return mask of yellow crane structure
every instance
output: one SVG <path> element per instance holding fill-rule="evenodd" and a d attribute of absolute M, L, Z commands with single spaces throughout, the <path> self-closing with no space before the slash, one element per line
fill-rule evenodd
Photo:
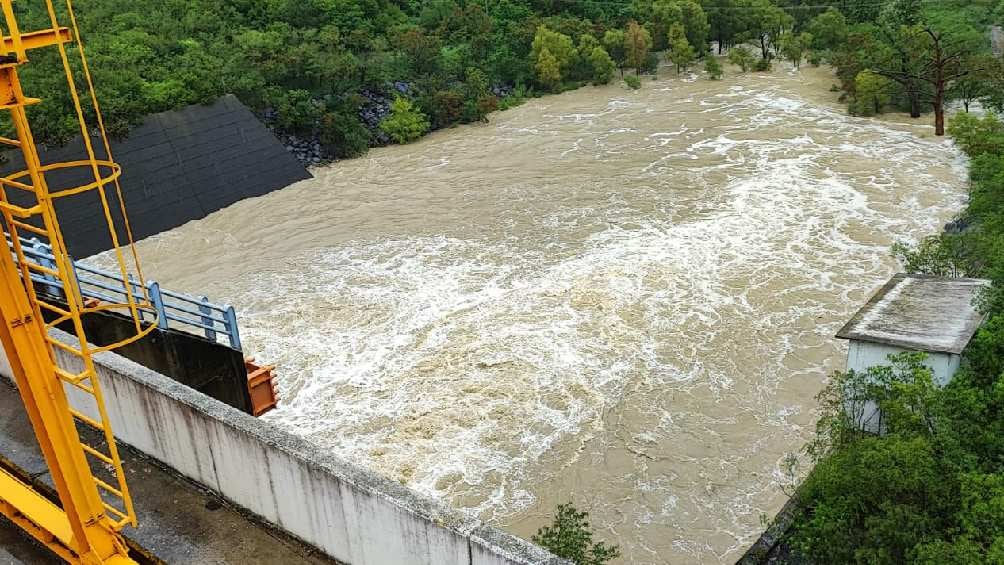
<path fill-rule="evenodd" d="M 0 42 L 0 121 L 6 112 L 12 137 L 0 137 L 0 143 L 20 150 L 25 169 L 0 178 L 0 222 L 10 237 L 9 252 L 0 250 L 0 339 L 60 501 L 56 505 L 30 485 L 0 468 L 0 512 L 68 562 L 88 564 L 132 564 L 120 532 L 126 525 L 136 525 L 136 517 L 109 421 L 92 355 L 138 339 L 155 328 L 156 315 L 146 291 L 119 188 L 120 167 L 113 160 L 71 1 L 35 0 L 0 0 L 2 35 Z M 87 159 L 63 163 L 42 164 L 31 130 L 28 108 L 42 100 L 25 96 L 18 71 L 29 62 L 30 53 L 43 48 L 58 50 L 66 83 L 79 125 Z M 69 198 L 93 197 L 99 200 L 124 285 L 125 303 L 109 304 L 83 300 L 60 228 L 56 202 Z M 116 310 L 133 318 L 136 333 L 125 341 L 99 348 L 88 344 L 84 319 L 89 313 Z M 21 247 L 22 237 L 39 239 L 52 247 L 51 262 L 29 261 Z M 17 19 L 29 3 L 35 14 L 46 14 L 44 29 L 21 32 Z M 78 186 L 56 187 L 49 177 L 81 168 L 91 181 Z M 94 428 L 104 437 L 96 446 L 83 443 L 78 425 Z M 54 326 L 72 327 L 77 343 L 61 342 L 50 331 Z M 77 402 L 84 397 L 92 405 L 87 409 L 71 404 L 70 387 Z M 121 250 L 120 243 L 132 248 L 131 256 Z"/>

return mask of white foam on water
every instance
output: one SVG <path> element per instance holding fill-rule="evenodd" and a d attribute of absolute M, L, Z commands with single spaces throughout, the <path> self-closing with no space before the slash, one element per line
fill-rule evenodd
<path fill-rule="evenodd" d="M 615 225 L 588 238 L 579 254 L 556 261 L 522 253 L 503 244 L 440 238 L 359 243 L 296 262 L 314 267 L 281 284 L 283 288 L 311 287 L 336 308 L 359 311 L 358 317 L 308 325 L 283 336 L 272 335 L 272 323 L 256 325 L 256 318 L 286 318 L 292 313 L 255 310 L 243 320 L 249 339 L 266 344 L 263 358 L 287 357 L 281 352 L 308 349 L 325 362 L 301 369 L 305 377 L 283 385 L 284 407 L 271 418 L 352 458 L 361 459 L 423 491 L 451 498 L 493 480 L 492 493 L 472 510 L 497 517 L 518 511 L 533 499 L 525 487 L 532 464 L 559 441 L 597 428 L 601 412 L 619 399 L 632 374 L 678 386 L 702 382 L 726 394 L 735 377 L 727 371 L 708 374 L 697 361 L 709 354 L 698 342 L 678 356 L 659 353 L 662 332 L 685 326 L 698 335 L 713 336 L 726 316 L 762 317 L 745 295 L 760 287 L 785 286 L 784 280 L 800 272 L 806 287 L 831 291 L 832 282 L 821 268 L 851 263 L 875 280 L 886 274 L 885 247 L 854 241 L 843 228 L 852 221 L 866 222 L 883 231 L 902 234 L 917 220 L 887 217 L 870 208 L 868 198 L 838 174 L 820 167 L 821 155 L 836 150 L 900 163 L 917 159 L 898 141 L 884 146 L 823 148 L 807 133 L 787 140 L 736 140 L 725 135 L 691 144 L 690 150 L 725 155 L 739 151 L 749 172 L 724 187 L 723 206 L 702 220 L 678 224 L 655 217 L 640 218 L 630 230 Z M 740 104 L 778 113 L 807 112 L 804 102 L 758 95 Z M 778 324 L 797 312 L 770 313 L 763 323 Z M 726 283 L 737 277 L 748 277 L 750 286 L 738 291 Z M 639 310 L 642 322 L 624 323 L 624 310 Z M 288 360 L 282 363 L 286 374 L 298 373 Z M 794 148 L 807 152 L 787 157 Z"/>

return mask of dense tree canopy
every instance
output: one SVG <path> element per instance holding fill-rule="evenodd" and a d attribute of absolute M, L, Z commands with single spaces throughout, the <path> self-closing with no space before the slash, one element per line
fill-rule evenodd
<path fill-rule="evenodd" d="M 148 114 L 212 100 L 224 93 L 234 93 L 281 133 L 319 139 L 331 156 L 350 156 L 393 138 L 379 124 L 390 116 L 393 100 L 405 97 L 435 128 L 480 120 L 510 94 L 518 98 L 537 90 L 552 91 L 610 79 L 611 66 L 651 70 L 653 41 L 666 45 L 668 25 L 680 24 L 696 52 L 705 51 L 710 24 L 701 4 L 694 0 L 640 0 L 597 4 L 556 0 L 500 0 L 489 3 L 457 0 L 97 0 L 76 6 L 107 123 L 113 134 L 121 135 Z M 58 54 L 50 50 L 36 54 L 36 64 L 26 68 L 23 79 L 29 92 L 47 101 L 30 111 L 39 139 L 58 144 L 76 134 L 60 77 L 51 73 Z M 20 2 L 15 5 L 25 29 L 45 27 L 48 18 L 40 3 Z M 630 35 L 629 21 L 639 22 Z"/>
<path fill-rule="evenodd" d="M 885 106 L 906 109 L 915 115 L 932 110 L 942 119 L 944 105 L 953 99 L 1004 104 L 1003 89 L 986 87 L 1001 70 L 985 58 L 985 26 L 1004 19 L 1004 0 L 635 0 L 587 2 L 576 0 L 500 0 L 488 3 L 463 0 L 96 0 L 76 6 L 109 128 L 120 135 L 147 114 L 211 100 L 224 93 L 234 93 L 281 133 L 321 140 L 330 156 L 350 156 L 392 139 L 379 124 L 389 116 L 393 100 L 406 97 L 434 129 L 483 120 L 487 112 L 533 94 L 610 81 L 609 60 L 621 71 L 654 72 L 661 52 L 682 70 L 717 44 L 719 52 L 744 44 L 754 45 L 762 62 L 755 64 L 738 57 L 745 68 L 768 68 L 774 58 L 833 63 L 850 106 L 854 109 L 858 74 L 867 69 L 893 82 Z M 71 104 L 49 64 L 28 66 L 23 78 L 28 91 L 47 100 L 31 111 L 39 139 L 62 143 L 75 133 L 69 111 Z M 15 3 L 26 29 L 44 26 L 47 18 L 38 2 Z M 41 63 L 55 63 L 56 53 L 50 49 L 34 57 Z"/>

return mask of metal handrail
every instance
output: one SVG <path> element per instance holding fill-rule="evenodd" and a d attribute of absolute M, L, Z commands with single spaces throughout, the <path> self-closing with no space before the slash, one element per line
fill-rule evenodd
<path fill-rule="evenodd" d="M 162 329 L 177 329 L 192 333 L 192 329 L 200 330 L 207 339 L 217 342 L 217 335 L 222 334 L 232 349 L 242 350 L 235 309 L 231 306 L 213 304 L 206 296 L 196 297 L 164 289 L 155 281 L 147 281 L 144 293 L 139 283 L 130 279 L 128 283 L 124 282 L 121 276 L 77 261 L 72 261 L 74 272 L 82 298 L 122 304 L 130 294 L 135 301 L 144 302 L 148 299 L 158 315 L 158 326 Z M 34 238 L 30 239 L 19 237 L 23 251 L 26 257 L 43 265 L 53 262 L 55 258 L 49 245 Z M 46 275 L 31 274 L 31 279 L 42 292 L 50 295 L 65 296 L 63 285 L 57 278 Z M 5 231 L 5 241 L 13 252 L 13 243 Z"/>

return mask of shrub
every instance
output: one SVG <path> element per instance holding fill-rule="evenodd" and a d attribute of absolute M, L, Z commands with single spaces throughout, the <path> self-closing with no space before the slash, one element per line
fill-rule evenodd
<path fill-rule="evenodd" d="M 527 89 L 525 85 L 518 84 L 513 91 L 499 102 L 499 109 L 504 110 L 522 105 L 529 98 L 535 97 L 533 93 Z"/>
<path fill-rule="evenodd" d="M 468 107 L 467 114 L 472 119 L 469 121 L 479 121 L 484 123 L 488 123 L 488 115 L 493 112 L 499 109 L 499 98 L 493 95 L 487 94 L 479 97 L 475 100 L 469 101 L 467 107 Z"/>
<path fill-rule="evenodd" d="M 943 390 L 934 384 L 932 371 L 923 364 L 926 354 L 905 353 L 889 357 L 893 365 L 873 367 L 862 373 L 852 371 L 837 373 L 819 396 L 821 415 L 817 428 L 818 434 L 808 451 L 819 462 L 799 492 L 805 514 L 795 528 L 794 544 L 820 563 L 871 562 L 904 562 L 917 545 L 925 541 L 930 533 L 944 527 L 957 494 L 952 480 L 945 476 L 952 463 L 938 456 L 938 438 L 946 430 L 936 417 L 941 413 L 944 400 Z M 878 407 L 880 417 L 869 419 L 869 402 Z M 879 428 L 887 435 L 877 436 L 869 433 Z"/>
<path fill-rule="evenodd" d="M 281 129 L 299 134 L 304 134 L 312 132 L 323 115 L 323 105 L 313 98 L 309 91 L 304 90 L 276 91 L 270 93 L 277 116 L 276 123 Z"/>
<path fill-rule="evenodd" d="M 366 152 L 371 141 L 371 133 L 362 123 L 355 112 L 337 111 L 327 113 L 322 117 L 319 135 L 319 140 L 327 152 L 339 158 L 347 158 L 359 156 Z"/>
<path fill-rule="evenodd" d="M 730 63 L 740 68 L 742 72 L 748 72 L 755 64 L 755 58 L 751 50 L 745 46 L 738 46 L 731 49 L 728 55 L 728 59 Z"/>
<path fill-rule="evenodd" d="M 951 277 L 964 277 L 968 271 L 972 270 L 964 246 L 964 241 L 956 235 L 945 234 L 924 238 L 917 246 L 913 247 L 900 243 L 895 244 L 892 249 L 894 255 L 909 273 Z"/>
<path fill-rule="evenodd" d="M 627 86 L 633 90 L 637 90 L 641 88 L 641 82 L 640 78 L 636 75 L 628 75 L 624 77 L 624 82 Z"/>
<path fill-rule="evenodd" d="M 535 70 L 538 83 L 548 89 L 555 90 L 560 86 L 562 78 L 560 66 L 556 58 L 545 48 L 539 53 L 535 66 Z"/>
<path fill-rule="evenodd" d="M 449 126 L 459 121 L 463 115 L 465 98 L 464 93 L 453 89 L 449 90 L 441 90 L 434 93 L 430 104 L 424 105 L 427 109 L 431 108 L 430 112 L 432 120 L 432 127 L 437 129 Z"/>
<path fill-rule="evenodd" d="M 593 542 L 587 513 L 578 511 L 570 504 L 560 504 L 553 525 L 542 527 L 532 539 L 533 542 L 547 549 L 557 556 L 570 560 L 577 565 L 602 565 L 620 556 L 618 546 L 608 546 L 603 542 Z"/>
<path fill-rule="evenodd" d="M 891 101 L 892 83 L 888 79 L 869 70 L 864 70 L 857 75 L 855 81 L 855 94 L 850 109 L 853 114 L 864 116 L 873 116 L 881 113 Z"/>
<path fill-rule="evenodd" d="M 467 69 L 466 74 L 467 83 L 466 88 L 466 99 L 463 112 L 463 122 L 487 122 L 487 116 L 498 108 L 498 98 L 490 92 L 488 76 L 479 69 L 472 67 Z"/>
<path fill-rule="evenodd" d="M 992 114 L 982 117 L 967 113 L 957 113 L 951 121 L 948 130 L 957 145 L 972 157 L 984 154 L 1004 155 L 1004 125 L 998 117 Z"/>
<path fill-rule="evenodd" d="M 413 141 L 419 138 L 429 130 L 430 124 L 425 114 L 415 108 L 412 102 L 402 97 L 397 97 L 391 105 L 391 114 L 380 123 L 380 129 L 398 143 L 405 144 Z"/>
<path fill-rule="evenodd" d="M 711 80 L 719 80 L 723 75 L 723 69 L 717 58 L 712 55 L 708 55 L 705 62 L 705 70 Z"/>
<path fill-rule="evenodd" d="M 638 70 L 639 73 L 644 74 L 650 74 L 654 75 L 658 73 L 660 59 L 657 53 L 649 52 L 646 56 L 645 62 Z"/>
<path fill-rule="evenodd" d="M 613 60 L 606 51 L 600 46 L 594 47 L 589 55 L 588 59 L 592 69 L 592 79 L 594 84 L 600 85 L 609 83 L 613 75 L 615 68 L 615 64 Z"/>
<path fill-rule="evenodd" d="M 772 60 L 765 58 L 760 58 L 756 63 L 754 70 L 760 72 L 768 72 L 772 70 Z"/>

